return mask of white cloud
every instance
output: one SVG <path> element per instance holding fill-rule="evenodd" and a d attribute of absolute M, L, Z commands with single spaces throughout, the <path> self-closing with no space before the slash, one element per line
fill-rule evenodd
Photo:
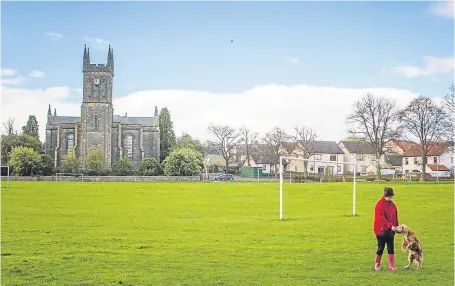
<path fill-rule="evenodd" d="M 128 116 L 153 116 L 155 104 L 158 108 L 167 107 L 170 111 L 176 134 L 180 135 L 185 132 L 203 140 L 211 138 L 206 128 L 210 124 L 226 124 L 237 128 L 244 125 L 263 135 L 276 126 L 284 128 L 288 132 L 292 134 L 295 126 L 303 126 L 310 127 L 318 133 L 320 140 L 341 140 L 347 136 L 345 118 L 351 111 L 353 102 L 369 92 L 395 100 L 400 107 L 404 107 L 407 103 L 418 95 L 406 90 L 387 88 L 355 89 L 301 85 L 287 86 L 270 84 L 263 86 L 258 86 L 240 93 L 213 93 L 202 91 L 174 90 L 152 90 L 136 92 L 114 100 L 114 114 L 124 115 L 127 111 Z M 30 114 L 36 114 L 40 127 L 40 135 L 43 139 L 48 105 L 52 104 L 52 112 L 55 106 L 59 115 L 80 116 L 80 102 L 68 103 L 69 96 L 80 99 L 80 95 L 76 93 L 70 87 L 56 87 L 43 90 L 31 90 L 12 88 L 2 86 L 2 105 L 1 119 L 3 123 L 10 117 L 15 118 L 18 128 L 24 124 Z"/>
<path fill-rule="evenodd" d="M 1 68 L 1 74 L 2 78 L 4 76 L 13 76 L 17 74 L 17 70 L 6 68 Z"/>
<path fill-rule="evenodd" d="M 45 35 L 50 38 L 51 41 L 57 42 L 63 39 L 65 37 L 62 34 L 54 32 L 46 32 Z"/>
<path fill-rule="evenodd" d="M 441 1 L 434 5 L 432 5 L 431 10 L 436 15 L 448 18 L 454 18 L 454 13 L 455 7 L 454 2 L 453 0 L 451 1 Z"/>
<path fill-rule="evenodd" d="M 37 70 L 33 70 L 28 76 L 34 78 L 40 78 L 44 77 L 45 73 L 41 71 Z"/>
<path fill-rule="evenodd" d="M 286 59 L 289 63 L 294 64 L 295 64 L 299 62 L 298 58 L 293 57 L 289 57 Z"/>
<path fill-rule="evenodd" d="M 24 81 L 23 77 L 16 77 L 12 78 L 1 78 L 0 80 L 0 84 L 3 85 L 21 85 Z"/>
<path fill-rule="evenodd" d="M 86 37 L 85 40 L 87 42 L 91 45 L 92 45 L 99 49 L 103 50 L 107 49 L 110 43 L 109 41 L 102 39 L 98 38 L 94 38 Z"/>
<path fill-rule="evenodd" d="M 391 72 L 398 74 L 403 75 L 409 78 L 417 77 L 422 76 L 427 76 L 437 74 L 445 74 L 454 71 L 454 57 L 444 58 L 439 58 L 428 56 L 423 58 L 426 63 L 426 66 L 422 68 L 413 66 L 399 66 L 391 68 Z"/>

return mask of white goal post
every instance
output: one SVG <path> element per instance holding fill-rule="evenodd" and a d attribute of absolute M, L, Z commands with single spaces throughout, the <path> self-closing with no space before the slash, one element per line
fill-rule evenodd
<path fill-rule="evenodd" d="M 73 173 L 56 173 L 55 176 L 55 181 L 58 182 L 58 178 L 61 177 L 81 177 L 81 182 L 84 182 L 84 176 L 83 174 Z"/>
<path fill-rule="evenodd" d="M 328 161 L 324 161 L 312 159 L 313 160 L 294 157 L 290 157 L 280 156 L 279 163 L 280 185 L 280 220 L 284 219 L 283 218 L 283 187 L 284 179 L 283 175 L 284 171 L 283 160 L 290 160 L 288 161 L 294 160 L 306 162 L 310 162 L 314 164 L 319 163 L 323 163 L 333 165 L 353 165 L 353 216 L 357 215 L 356 214 L 356 172 L 357 174 L 356 162 L 348 162 Z M 309 169 L 309 163 L 308 166 Z"/>

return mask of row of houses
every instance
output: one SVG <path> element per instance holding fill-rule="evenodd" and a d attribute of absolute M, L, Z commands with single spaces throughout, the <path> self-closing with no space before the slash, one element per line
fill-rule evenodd
<path fill-rule="evenodd" d="M 307 170 L 308 174 L 328 174 L 332 175 L 353 174 L 355 165 L 357 173 L 361 175 L 372 175 L 376 173 L 377 163 L 375 151 L 367 142 L 335 141 L 314 141 L 308 146 L 307 153 L 312 155 L 308 157 Z M 422 158 L 419 144 L 403 140 L 389 140 L 385 146 L 385 155 L 381 156 L 379 163 L 381 167 L 381 175 L 409 175 L 422 173 Z M 278 154 L 273 152 L 264 144 L 257 144 L 252 145 L 249 159 L 251 167 L 261 167 L 263 174 L 277 174 L 279 167 L 279 155 L 300 158 L 305 158 L 302 146 L 294 142 L 283 142 Z M 429 149 L 426 169 L 426 173 L 435 177 L 449 177 L 453 174 L 454 166 L 454 153 L 453 142 L 433 143 Z M 245 145 L 238 145 L 233 151 L 234 155 L 229 162 L 229 168 L 248 166 Z M 298 160 L 284 160 L 284 171 L 302 173 L 305 171 L 304 161 Z M 206 161 L 212 166 L 219 166 L 222 170 L 225 165 L 224 159 L 213 151 L 206 156 Z"/>

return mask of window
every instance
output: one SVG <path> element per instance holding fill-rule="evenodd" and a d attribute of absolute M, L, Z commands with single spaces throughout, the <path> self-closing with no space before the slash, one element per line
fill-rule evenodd
<path fill-rule="evenodd" d="M 418 164 L 418 160 L 415 156 L 414 160 L 414 164 L 417 165 Z"/>
<path fill-rule="evenodd" d="M 314 172 L 314 167 L 312 166 L 310 166 L 310 171 L 313 172 Z"/>
<path fill-rule="evenodd" d="M 439 158 L 435 157 L 433 159 L 435 165 L 436 163 L 437 165 L 438 161 L 437 159 Z"/>
<path fill-rule="evenodd" d="M 321 154 L 315 154 L 314 156 L 315 160 L 321 160 Z"/>
<path fill-rule="evenodd" d="M 341 172 L 341 166 L 337 166 L 337 171 L 338 173 Z"/>
<path fill-rule="evenodd" d="M 98 119 L 97 115 L 95 115 L 94 120 L 94 128 L 95 130 L 99 130 Z"/>
<path fill-rule="evenodd" d="M 409 163 L 409 162 L 408 158 L 405 158 L 405 165 L 408 165 Z"/>
<path fill-rule="evenodd" d="M 267 169 L 267 165 L 263 165 L 262 168 L 263 172 L 264 171 Z"/>
<path fill-rule="evenodd" d="M 362 166 L 361 168 L 361 172 L 364 173 L 368 172 L 367 171 L 367 167 L 366 166 Z"/>
<path fill-rule="evenodd" d="M 74 135 L 75 134 L 71 133 L 67 135 L 67 153 L 71 152 L 70 151 L 74 146 Z"/>
<path fill-rule="evenodd" d="M 357 157 L 358 162 L 359 161 L 363 161 L 364 159 L 363 154 L 358 154 Z"/>
<path fill-rule="evenodd" d="M 295 172 L 297 172 L 297 166 L 295 166 L 294 169 Z"/>
<path fill-rule="evenodd" d="M 336 161 L 336 155 L 330 155 L 330 161 Z"/>
<path fill-rule="evenodd" d="M 131 160 L 133 156 L 133 136 L 131 135 L 127 135 L 125 139 L 126 143 L 125 141 L 126 154 Z"/>

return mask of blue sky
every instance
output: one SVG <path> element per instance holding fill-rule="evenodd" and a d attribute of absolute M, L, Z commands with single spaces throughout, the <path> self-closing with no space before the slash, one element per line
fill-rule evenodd
<path fill-rule="evenodd" d="M 120 98 L 136 92 L 151 90 L 179 90 L 218 93 L 238 93 L 259 86 L 270 84 L 289 86 L 303 85 L 358 89 L 375 88 L 393 88 L 431 96 L 444 96 L 453 80 L 453 68 L 447 67 L 447 59 L 453 58 L 454 46 L 454 20 L 448 11 L 435 13 L 435 3 L 425 2 L 292 2 L 288 3 L 270 2 L 199 2 L 195 3 L 181 2 L 2 2 L 2 48 L 1 52 L 2 68 L 17 70 L 24 78 L 19 87 L 27 89 L 45 89 L 64 85 L 72 89 L 72 97 L 64 99 L 69 102 L 80 103 L 80 96 L 74 91 L 82 85 L 82 59 L 84 44 L 90 45 L 92 63 L 105 63 L 107 54 L 107 41 L 113 46 L 116 68 L 113 98 Z M 41 77 L 25 76 L 33 70 L 41 71 Z M 428 70 L 426 57 L 432 57 Z"/>

